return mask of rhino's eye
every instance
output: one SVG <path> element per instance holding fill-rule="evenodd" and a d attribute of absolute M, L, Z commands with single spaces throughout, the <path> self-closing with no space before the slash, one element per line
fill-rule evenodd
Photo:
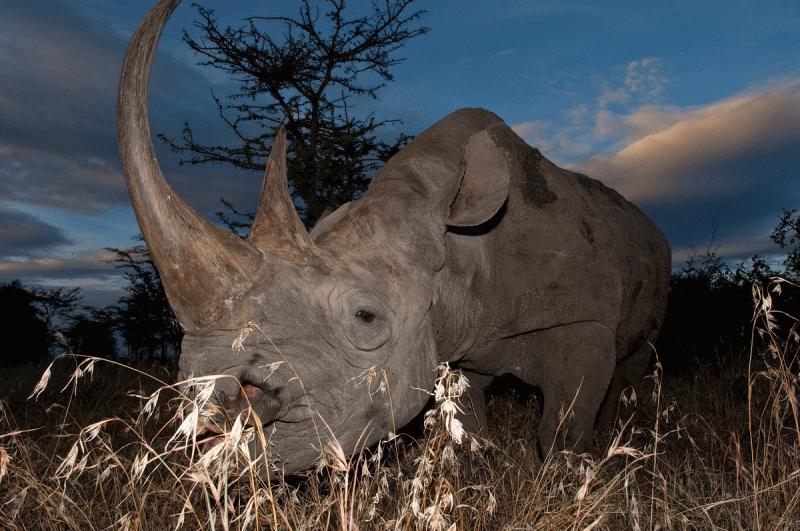
<path fill-rule="evenodd" d="M 356 312 L 355 316 L 360 320 L 366 324 L 371 324 L 375 319 L 375 315 L 372 311 L 364 309 L 360 309 Z"/>
<path fill-rule="evenodd" d="M 344 331 L 351 344 L 358 349 L 366 351 L 373 350 L 383 345 L 388 340 L 392 333 L 390 321 L 386 318 L 385 313 L 379 310 L 373 305 L 368 306 L 360 305 L 356 307 L 355 311 L 351 310 L 350 318 L 346 319 L 344 325 Z"/>

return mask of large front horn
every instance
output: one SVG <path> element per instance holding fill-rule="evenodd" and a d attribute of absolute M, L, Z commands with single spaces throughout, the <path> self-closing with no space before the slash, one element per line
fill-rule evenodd
<path fill-rule="evenodd" d="M 248 243 L 208 221 L 180 199 L 166 182 L 157 162 L 150 133 L 147 110 L 147 87 L 154 55 L 164 25 L 181 0 L 161 0 L 146 16 L 132 37 L 123 64 L 118 94 L 117 117 L 118 139 L 123 169 L 136 216 L 171 305 L 184 329 L 188 331 L 201 330 L 213 322 L 224 328 L 237 325 L 231 311 L 234 302 L 252 286 L 253 279 L 261 274 L 270 261 L 280 258 L 295 258 L 307 253 L 309 246 L 300 244 L 304 250 L 290 249 L 279 252 L 277 246 L 267 244 L 266 214 L 260 204 L 257 242 L 261 248 Z M 281 234 L 288 229 L 278 227 L 275 232 Z M 269 192 L 268 196 L 280 197 L 281 193 Z M 260 248 L 274 255 L 266 255 Z"/>

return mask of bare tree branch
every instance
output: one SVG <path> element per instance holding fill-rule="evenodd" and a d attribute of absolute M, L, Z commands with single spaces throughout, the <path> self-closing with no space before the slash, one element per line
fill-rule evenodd
<path fill-rule="evenodd" d="M 379 90 L 393 79 L 390 69 L 404 60 L 396 55 L 407 41 L 426 33 L 428 29 L 417 24 L 424 12 L 411 9 L 414 0 L 374 0 L 369 14 L 349 18 L 345 0 L 325 0 L 321 9 L 304 0 L 297 17 L 250 17 L 238 28 L 220 28 L 212 10 L 196 5 L 200 19 L 194 26 L 201 34 L 196 38 L 184 31 L 184 40 L 202 59 L 200 64 L 216 68 L 230 75 L 239 84 L 237 93 L 221 97 L 212 94 L 222 120 L 235 135 L 239 143 L 235 146 L 208 145 L 197 139 L 187 121 L 180 141 L 158 135 L 173 151 L 187 155 L 182 164 L 223 163 L 254 171 L 263 171 L 275 131 L 283 123 L 287 127 L 290 187 L 304 221 L 312 222 L 328 207 L 335 207 L 360 195 L 366 187 L 370 176 L 385 160 L 385 156 L 394 152 L 409 140 L 405 134 L 388 144 L 378 139 L 377 130 L 397 120 L 377 120 L 371 115 L 361 118 L 352 117 L 351 96 L 364 96 L 377 99 Z"/>

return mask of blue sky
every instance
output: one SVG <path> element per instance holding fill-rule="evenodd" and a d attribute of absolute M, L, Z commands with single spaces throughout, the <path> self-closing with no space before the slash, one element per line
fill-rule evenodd
<path fill-rule="evenodd" d="M 393 70 L 395 81 L 379 93 L 379 101 L 357 101 L 358 111 L 404 122 L 393 131 L 415 134 L 459 107 L 484 107 L 500 115 L 521 136 L 557 164 L 589 174 L 615 188 L 649 214 L 671 241 L 676 267 L 692 252 L 711 248 L 730 261 L 777 251 L 768 237 L 783 208 L 800 208 L 800 1 L 624 1 L 566 2 L 449 0 L 418 2 L 431 33 L 410 42 L 399 54 L 407 60 Z M 144 0 L 0 0 L 0 283 L 18 279 L 29 285 L 82 287 L 88 303 L 114 303 L 122 280 L 103 248 L 128 246 L 138 231 L 124 184 L 116 146 L 114 106 L 119 67 L 129 37 L 152 3 Z M 152 131 L 178 137 L 186 119 L 207 144 L 228 138 L 210 95 L 231 93 L 235 89 L 223 74 L 195 65 L 197 59 L 181 41 L 182 28 L 190 28 L 197 11 L 185 1 L 167 26 L 157 57 L 149 95 Z M 213 218 L 223 196 L 245 211 L 254 209 L 262 177 L 222 166 L 180 167 L 178 157 L 157 145 L 162 169 L 175 190 L 199 211 Z M 296 15 L 300 3 L 284 0 L 207 2 L 223 23 L 235 24 L 250 15 Z M 349 0 L 354 13 L 371 5 L 367 0 Z"/>

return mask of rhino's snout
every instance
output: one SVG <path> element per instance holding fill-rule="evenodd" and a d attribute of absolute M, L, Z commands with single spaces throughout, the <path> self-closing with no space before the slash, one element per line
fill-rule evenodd
<path fill-rule="evenodd" d="M 235 394 L 227 394 L 223 391 L 218 392 L 219 403 L 225 410 L 229 419 L 234 419 L 243 413 L 249 424 L 257 424 L 266 425 L 274 421 L 280 408 L 280 401 L 269 391 L 248 383 L 243 383 Z M 253 416 L 257 416 L 257 421 Z"/>

